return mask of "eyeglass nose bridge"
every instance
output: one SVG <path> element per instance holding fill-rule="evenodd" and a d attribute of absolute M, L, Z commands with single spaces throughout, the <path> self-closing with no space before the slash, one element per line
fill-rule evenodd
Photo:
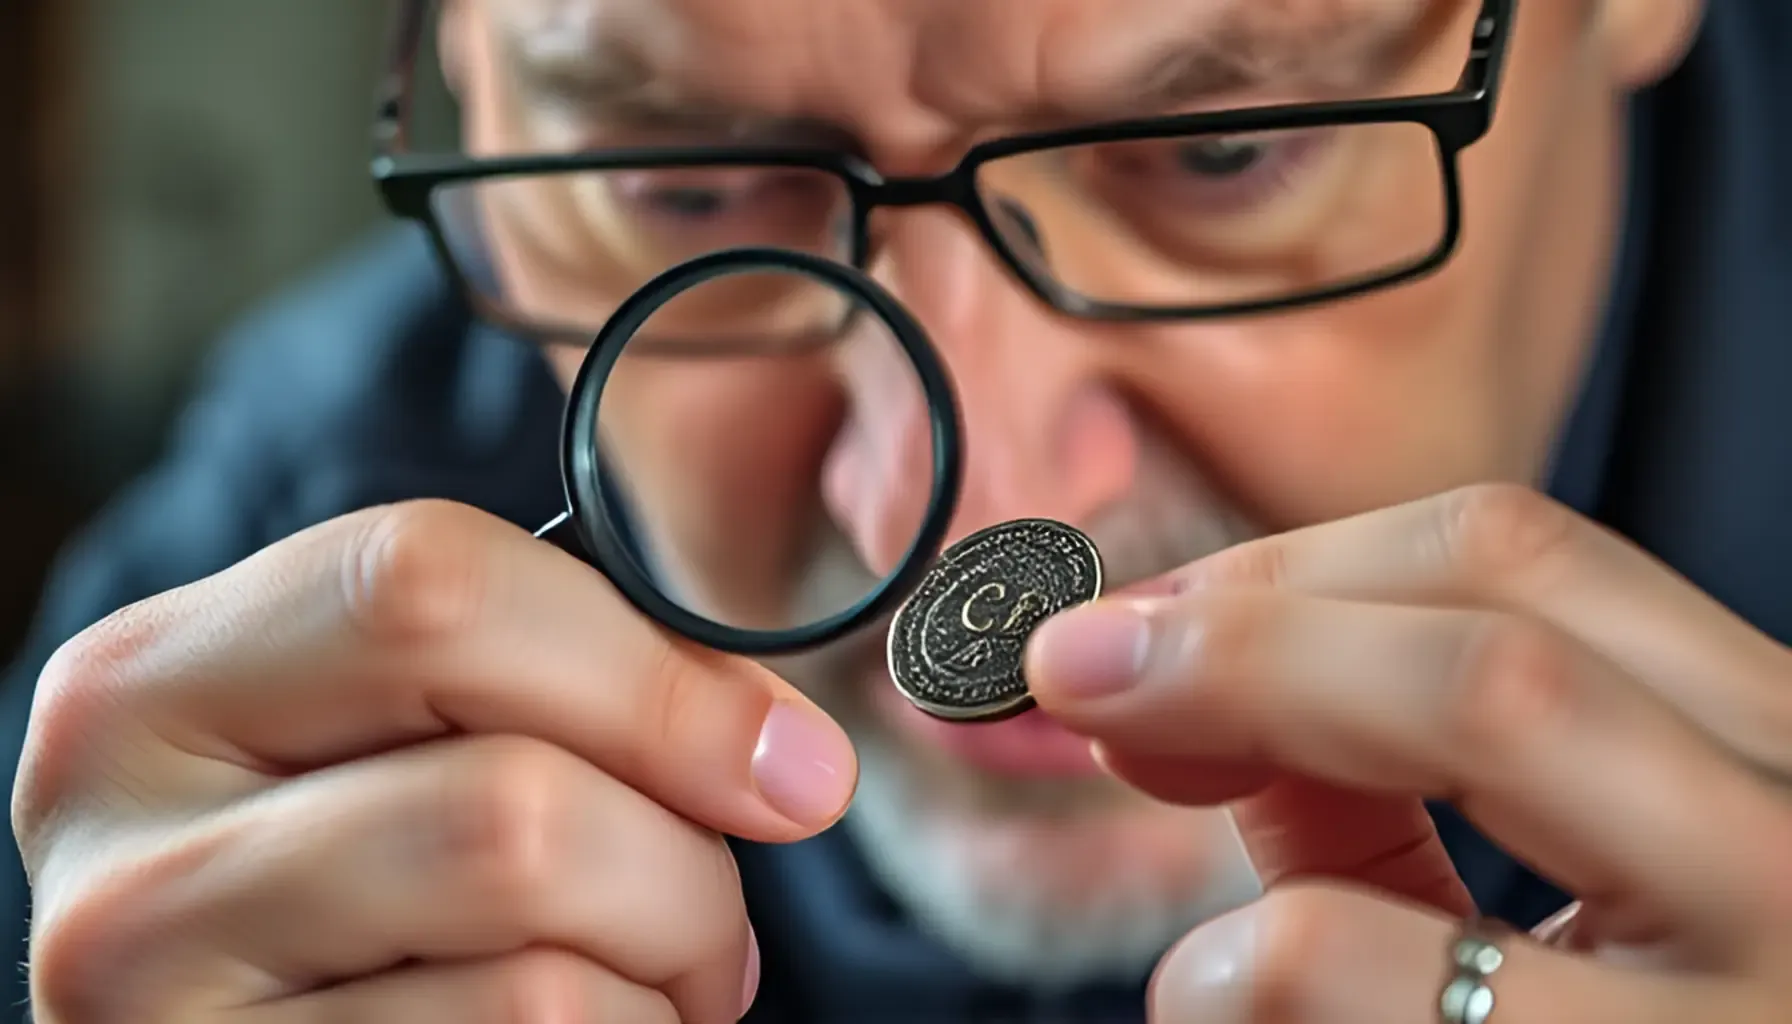
<path fill-rule="evenodd" d="M 963 165 L 938 176 L 895 178 L 859 183 L 860 193 L 857 205 L 861 224 L 867 226 L 875 209 L 943 205 L 953 207 L 976 226 L 985 239 L 1026 283 L 1028 274 L 1040 272 L 1045 260 L 1044 240 L 1030 211 L 1010 196 L 985 197 L 977 189 L 974 169 Z"/>
<path fill-rule="evenodd" d="M 976 188 L 974 171 L 964 165 L 936 176 L 859 180 L 855 182 L 857 219 L 865 246 L 860 257 L 867 257 L 877 245 L 871 225 L 873 215 L 879 208 L 908 208 L 937 205 L 949 207 L 968 220 L 1007 261 L 1007 254 L 1001 252 L 1002 244 L 992 235 L 996 230 L 982 206 L 982 200 Z"/>
<path fill-rule="evenodd" d="M 892 178 L 866 184 L 863 188 L 862 205 L 867 211 L 881 207 L 908 207 L 939 204 L 946 204 L 968 210 L 973 208 L 976 202 L 975 190 L 968 175 L 959 169 L 938 176 Z"/>

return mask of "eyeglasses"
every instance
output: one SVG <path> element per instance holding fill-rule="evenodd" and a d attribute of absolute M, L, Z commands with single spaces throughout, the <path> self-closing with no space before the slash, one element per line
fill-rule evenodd
<path fill-rule="evenodd" d="M 1167 322 L 1243 316 L 1334 301 L 1413 280 L 1445 264 L 1462 233 L 1458 154 L 1484 136 L 1492 121 L 1516 0 L 1483 0 L 1474 24 L 1469 58 L 1454 90 L 1418 96 L 1299 104 L 1138 119 L 992 139 L 972 147 L 952 170 L 931 178 L 889 178 L 852 153 L 812 146 L 661 146 L 484 158 L 411 152 L 406 142 L 415 66 L 430 7 L 428 0 L 403 0 L 375 126 L 374 176 L 390 212 L 424 226 L 446 268 L 478 314 L 522 336 L 543 342 L 585 345 L 624 298 L 678 262 L 724 248 L 772 245 L 867 268 L 881 245 L 872 214 L 878 208 L 945 204 L 961 210 L 1005 267 L 1033 296 L 1069 317 L 1112 322 Z M 837 297 L 742 285 L 740 293 L 680 313 L 662 335 L 636 341 L 660 349 L 786 345 L 836 328 Z M 526 287 L 501 288 L 491 265 L 500 259 Z"/>

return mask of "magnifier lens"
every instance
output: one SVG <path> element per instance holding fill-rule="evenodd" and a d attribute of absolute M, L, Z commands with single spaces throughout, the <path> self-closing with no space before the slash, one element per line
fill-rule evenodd
<path fill-rule="evenodd" d="M 694 615 L 725 628 L 767 633 L 813 627 L 857 608 L 898 566 L 915 543 L 935 488 L 929 404 L 915 365 L 884 321 L 851 293 L 793 271 L 746 266 L 688 287 L 647 316 L 623 345 L 599 393 L 593 422 L 600 462 L 599 499 L 621 551 L 664 598 Z"/>

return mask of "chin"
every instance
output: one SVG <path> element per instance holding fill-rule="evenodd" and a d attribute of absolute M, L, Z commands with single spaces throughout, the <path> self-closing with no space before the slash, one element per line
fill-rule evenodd
<path fill-rule="evenodd" d="M 843 823 L 876 877 L 919 924 L 985 977 L 1038 989 L 1061 988 L 1094 981 L 1141 981 L 1168 947 L 1193 927 L 1259 896 L 1260 889 L 1228 817 L 1219 810 L 1179 808 L 1155 803 L 1105 777 L 1029 777 L 983 769 L 923 746 L 891 729 L 874 725 L 855 730 L 862 765 L 858 794 Z"/>

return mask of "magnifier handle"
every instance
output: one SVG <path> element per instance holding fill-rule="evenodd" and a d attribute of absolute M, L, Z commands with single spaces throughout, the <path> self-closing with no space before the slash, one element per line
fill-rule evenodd
<path fill-rule="evenodd" d="M 583 561 L 588 561 L 584 546 L 578 536 L 571 512 L 563 511 L 560 514 L 535 531 L 534 536 Z"/>

